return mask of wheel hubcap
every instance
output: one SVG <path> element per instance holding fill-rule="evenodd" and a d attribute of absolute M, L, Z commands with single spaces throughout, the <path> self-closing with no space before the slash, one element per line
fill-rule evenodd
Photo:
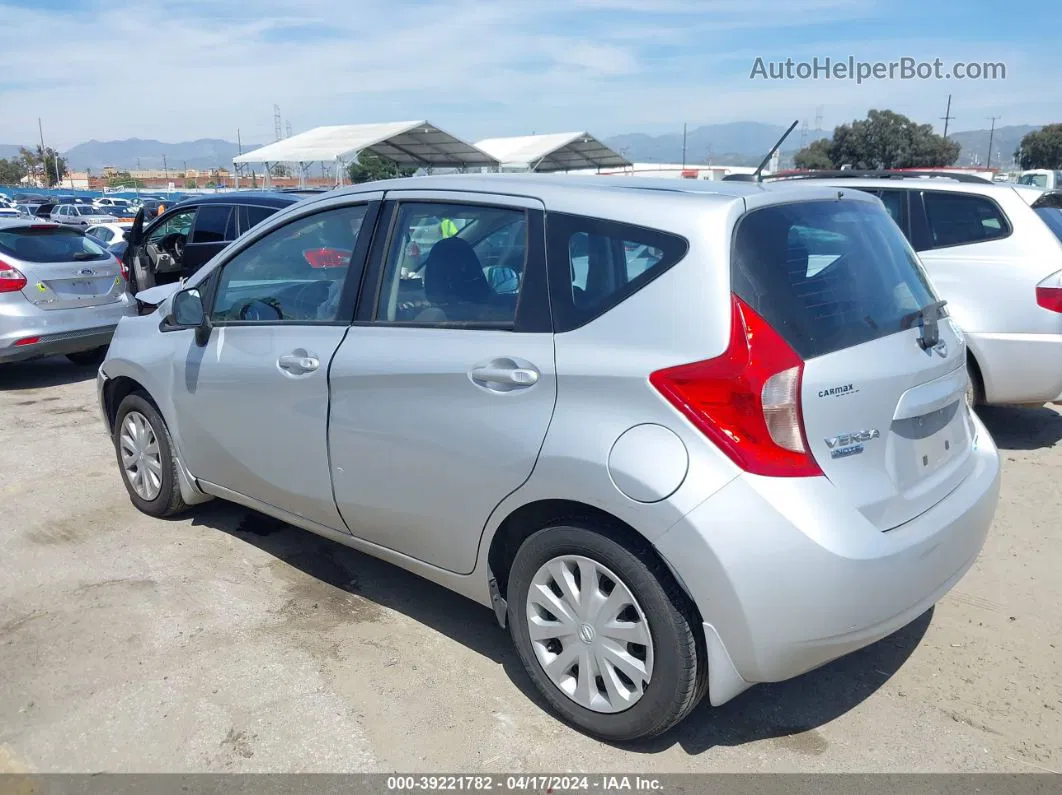
<path fill-rule="evenodd" d="M 145 416 L 133 410 L 127 414 L 123 420 L 119 438 L 119 445 L 124 475 L 128 483 L 141 498 L 148 501 L 155 499 L 161 491 L 162 481 L 162 464 L 158 441 L 152 428 Z"/>
<path fill-rule="evenodd" d="M 601 713 L 615 713 L 629 708 L 642 698 L 651 680 L 653 665 L 653 643 L 645 615 L 630 590 L 611 570 L 587 557 L 566 554 L 548 561 L 534 575 L 526 602 L 528 630 L 533 650 L 542 669 L 557 688 L 580 706 Z"/>

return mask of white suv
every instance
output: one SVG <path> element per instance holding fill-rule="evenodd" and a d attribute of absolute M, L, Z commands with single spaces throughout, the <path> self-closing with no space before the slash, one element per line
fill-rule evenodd
<path fill-rule="evenodd" d="M 952 317 L 966 334 L 970 374 L 969 398 L 975 403 L 1001 404 L 1008 403 L 1039 404 L 1062 400 L 1062 212 L 1062 194 L 1022 185 L 989 182 L 976 177 L 960 175 L 909 176 L 903 172 L 879 172 L 875 174 L 798 179 L 811 185 L 829 184 L 862 190 L 877 195 L 914 247 Z"/>

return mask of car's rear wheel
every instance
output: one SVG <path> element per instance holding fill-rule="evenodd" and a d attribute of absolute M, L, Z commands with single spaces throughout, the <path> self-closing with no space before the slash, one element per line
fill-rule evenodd
<path fill-rule="evenodd" d="M 966 391 L 966 399 L 969 406 L 973 409 L 978 408 L 984 401 L 984 397 L 983 384 L 977 363 L 968 355 L 966 367 L 968 376 Z"/>
<path fill-rule="evenodd" d="M 101 346 L 94 349 L 66 354 L 66 358 L 74 364 L 80 366 L 98 366 L 104 361 L 109 346 Z"/>
<path fill-rule="evenodd" d="M 681 721 L 704 695 L 706 680 L 705 652 L 694 611 L 663 565 L 649 554 L 638 555 L 605 535 L 609 528 L 582 520 L 549 527 L 530 536 L 519 549 L 510 571 L 508 589 L 509 625 L 519 654 L 532 680 L 563 720 L 594 736 L 611 741 L 629 741 L 658 735 Z"/>
<path fill-rule="evenodd" d="M 131 500 L 140 511 L 155 517 L 165 517 L 181 512 L 187 508 L 180 492 L 178 480 L 178 463 L 173 451 L 172 442 L 165 423 L 155 406 L 141 394 L 135 393 L 126 397 L 120 405 L 114 423 L 114 443 L 120 471 Z"/>

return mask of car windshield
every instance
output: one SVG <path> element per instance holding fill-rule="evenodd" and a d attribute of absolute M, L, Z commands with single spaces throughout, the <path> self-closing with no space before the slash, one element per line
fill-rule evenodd
<path fill-rule="evenodd" d="M 100 215 L 104 214 L 102 211 L 90 205 L 78 205 L 77 210 L 80 215 Z"/>
<path fill-rule="evenodd" d="M 0 230 L 0 253 L 28 262 L 46 263 L 96 261 L 107 259 L 109 255 L 94 239 L 68 227 L 47 225 L 49 226 L 19 227 Z"/>

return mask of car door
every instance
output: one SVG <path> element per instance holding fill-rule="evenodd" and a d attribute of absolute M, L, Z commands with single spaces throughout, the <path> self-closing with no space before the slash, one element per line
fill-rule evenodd
<path fill-rule="evenodd" d="M 377 240 L 357 319 L 332 362 L 329 437 L 335 494 L 341 515 L 355 536 L 453 572 L 468 573 L 473 569 L 484 523 L 500 501 L 529 479 L 553 413 L 557 388 L 552 332 L 545 278 L 542 203 L 523 198 L 421 191 L 390 193 Z M 515 273 L 490 283 L 489 266 L 476 255 L 475 244 L 504 226 L 514 226 L 510 252 L 493 251 L 491 256 Z M 436 235 L 443 218 L 455 225 Z"/>
<path fill-rule="evenodd" d="M 200 283 L 212 327 L 206 346 L 199 346 L 190 330 L 171 332 L 184 335 L 174 353 L 173 385 L 178 427 L 187 466 L 196 477 L 217 488 L 261 502 L 334 529 L 345 529 L 332 496 L 326 436 L 329 362 L 348 329 L 368 244 L 368 238 L 379 204 L 379 193 L 318 203 L 244 243 Z"/>
<path fill-rule="evenodd" d="M 184 251 L 183 270 L 187 276 L 196 272 L 208 261 L 225 247 L 233 238 L 225 235 L 235 208 L 232 204 L 208 203 L 200 206 L 193 222 Z"/>

